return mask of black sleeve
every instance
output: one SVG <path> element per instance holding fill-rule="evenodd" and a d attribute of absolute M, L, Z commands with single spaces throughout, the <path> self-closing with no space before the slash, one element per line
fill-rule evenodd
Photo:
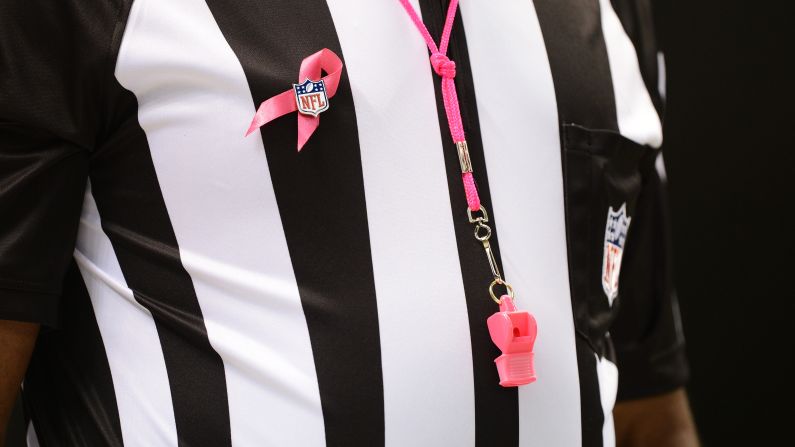
<path fill-rule="evenodd" d="M 103 112 L 103 87 L 111 74 L 109 52 L 117 8 L 112 2 L 95 1 L 83 2 L 39 0 L 3 0 L 0 4 L 0 319 L 38 322 L 49 325 L 56 325 L 61 284 L 72 255 L 88 171 L 89 154 L 102 132 Z"/>
<path fill-rule="evenodd" d="M 610 331 L 616 353 L 619 376 L 618 400 L 635 399 L 671 391 L 686 384 L 689 374 L 672 270 L 672 247 L 667 196 L 662 152 L 654 151 L 642 162 L 643 184 L 629 232 L 621 271 L 619 309 Z M 658 89 L 659 75 L 664 68 L 658 65 L 661 40 L 655 21 L 656 11 L 652 0 L 611 0 L 624 29 L 632 41 L 638 56 L 639 67 L 647 88 L 659 113 L 664 114 L 664 101 Z"/>
<path fill-rule="evenodd" d="M 686 359 L 684 341 L 673 281 L 671 239 L 662 154 L 657 152 L 654 159 L 648 162 L 649 166 L 628 235 L 620 281 L 621 287 L 620 306 L 617 317 L 610 331 L 616 354 L 619 377 L 618 400 L 635 399 L 671 391 L 684 385 L 688 377 L 688 367 Z"/>

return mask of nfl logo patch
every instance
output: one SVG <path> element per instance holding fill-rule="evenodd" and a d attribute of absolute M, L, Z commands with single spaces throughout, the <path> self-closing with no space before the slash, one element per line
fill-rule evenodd
<path fill-rule="evenodd" d="M 297 107 L 298 112 L 307 115 L 316 116 L 329 108 L 328 99 L 324 80 L 314 81 L 307 79 L 299 84 L 293 84 Z"/>
<path fill-rule="evenodd" d="M 631 219 L 626 213 L 626 202 L 616 211 L 610 206 L 608 213 L 605 233 L 602 276 L 602 286 L 611 306 L 618 293 L 618 286 L 622 257 L 628 229 Z"/>

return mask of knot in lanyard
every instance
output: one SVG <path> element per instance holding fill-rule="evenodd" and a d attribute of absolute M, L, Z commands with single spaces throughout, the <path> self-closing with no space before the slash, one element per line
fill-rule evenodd
<path fill-rule="evenodd" d="M 448 58 L 446 54 L 458 5 L 458 0 L 451 0 L 447 12 L 439 45 L 437 46 L 421 19 L 408 0 L 399 0 L 415 26 L 423 38 L 431 54 L 430 62 L 433 69 L 441 78 L 441 88 L 445 111 L 452 139 L 457 148 L 462 169 L 462 179 L 468 207 L 471 212 L 477 212 L 482 208 L 472 172 L 454 79 L 456 74 L 456 64 Z"/>
<path fill-rule="evenodd" d="M 455 77 L 456 73 L 456 66 L 455 62 L 451 61 L 447 56 L 439 52 L 431 54 L 430 61 L 432 66 L 434 70 L 437 74 L 443 78 L 447 78 L 451 79 Z"/>

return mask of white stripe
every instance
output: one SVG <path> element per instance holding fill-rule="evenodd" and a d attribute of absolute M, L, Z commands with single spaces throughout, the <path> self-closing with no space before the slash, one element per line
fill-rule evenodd
<path fill-rule="evenodd" d="M 615 364 L 604 358 L 600 359 L 596 354 L 596 368 L 598 380 L 601 402 L 604 416 L 603 435 L 603 447 L 614 447 L 616 442 L 613 415 L 613 411 L 616 400 L 618 385 L 618 370 Z"/>
<path fill-rule="evenodd" d="M 76 247 L 74 254 L 88 291 L 105 348 L 113 382 L 121 426 L 122 436 L 125 446 L 177 446 L 177 436 L 167 372 L 159 338 L 155 324 L 149 311 L 137 303 L 126 283 L 111 242 L 101 228 L 100 218 L 89 185 L 86 192 Z"/>
<path fill-rule="evenodd" d="M 28 425 L 26 436 L 27 447 L 38 447 L 40 446 L 34 426 L 32 420 Z"/>
<path fill-rule="evenodd" d="M 516 288 L 518 304 L 535 314 L 539 326 L 535 361 L 538 382 L 519 388 L 520 446 L 579 446 L 581 438 L 579 385 L 567 262 L 561 158 L 557 109 L 552 78 L 542 35 L 532 2 L 521 0 L 491 2 L 464 0 L 461 6 L 472 69 L 497 231 L 506 279 Z M 511 85 L 511 94 L 505 93 L 506 85 Z"/>
<path fill-rule="evenodd" d="M 352 87 L 359 133 L 378 309 L 384 388 L 386 446 L 470 446 L 474 444 L 475 428 L 472 358 L 467 311 L 451 209 L 441 137 L 448 139 L 448 131 L 440 132 L 432 74 L 424 42 L 397 1 L 377 2 L 330 0 L 328 3 L 342 47 Z"/>
<path fill-rule="evenodd" d="M 658 77 L 658 84 L 657 88 L 661 98 L 665 101 L 666 97 L 667 81 L 667 71 L 665 61 L 665 57 L 663 52 L 658 52 L 657 55 Z"/>
<path fill-rule="evenodd" d="M 600 0 L 601 20 L 613 84 L 619 129 L 622 135 L 640 144 L 646 144 L 656 148 L 662 144 L 662 128 L 660 119 L 652 102 L 641 75 L 638 59 L 634 46 L 625 31 L 609 0 Z"/>
<path fill-rule="evenodd" d="M 178 242 L 182 263 L 192 278 L 205 321 L 210 343 L 224 360 L 233 443 L 237 445 L 323 445 L 325 441 L 323 418 L 309 335 L 259 133 L 242 137 L 256 109 L 243 70 L 203 0 L 180 0 L 164 1 L 138 0 L 134 3 L 115 71 L 120 83 L 135 94 L 139 102 L 138 119 L 147 135 L 157 175 Z"/>
<path fill-rule="evenodd" d="M 667 172 L 665 167 L 665 163 L 662 150 L 661 150 L 655 160 L 655 169 L 659 178 L 663 183 L 667 182 Z"/>

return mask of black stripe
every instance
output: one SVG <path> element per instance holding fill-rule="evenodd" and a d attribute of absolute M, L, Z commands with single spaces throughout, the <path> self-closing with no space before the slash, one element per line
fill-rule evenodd
<path fill-rule="evenodd" d="M 564 124 L 574 123 L 590 129 L 618 130 L 615 99 L 606 46 L 602 32 L 599 0 L 535 0 L 534 2 L 548 55 L 556 95 L 561 131 L 561 142 L 566 141 L 562 130 Z M 580 383 L 582 441 L 584 447 L 598 447 L 603 445 L 602 429 L 604 422 L 596 365 L 595 352 L 603 353 L 589 336 L 589 285 L 588 264 L 590 257 L 587 237 L 575 232 L 572 227 L 574 209 L 570 197 L 566 194 L 566 210 L 569 270 L 571 293 L 576 333 L 576 346 Z M 563 154 L 564 182 L 577 180 L 568 178 L 566 170 L 566 159 Z"/>
<path fill-rule="evenodd" d="M 330 109 L 320 116 L 320 126 L 300 153 L 296 153 L 296 119 L 294 114 L 263 126 L 262 133 L 273 186 L 308 327 L 318 380 L 328 446 L 376 446 L 384 444 L 384 406 L 378 318 L 356 117 L 348 77 L 344 70 L 339 88 L 330 102 Z M 343 56 L 329 10 L 323 1 L 303 2 L 299 8 L 294 1 L 208 0 L 208 4 L 220 28 L 243 67 L 255 104 L 284 91 L 296 82 L 302 59 L 325 47 Z"/>
<path fill-rule="evenodd" d="M 584 339 L 579 332 L 576 336 L 576 348 L 578 361 L 581 402 L 581 419 L 582 447 L 601 447 L 603 443 L 603 428 L 605 420 L 600 398 L 598 376 L 596 372 L 597 365 L 595 353 L 588 341 Z"/>
<path fill-rule="evenodd" d="M 33 421 L 38 439 L 42 446 L 122 446 L 122 437 L 116 397 L 106 352 L 85 284 L 76 265 L 73 261 L 65 277 L 61 309 L 61 325 L 59 329 L 41 332 L 25 379 L 24 396 L 26 415 Z"/>
<path fill-rule="evenodd" d="M 218 446 L 231 445 L 229 410 L 223 361 L 210 344 L 192 280 L 182 264 L 176 238 L 160 188 L 146 136 L 137 119 L 138 105 L 134 95 L 113 79 L 110 98 L 115 102 L 114 115 L 109 118 L 117 130 L 92 156 L 90 175 L 93 193 L 102 221 L 102 228 L 111 241 L 125 279 L 136 300 L 151 312 L 158 332 L 169 381 L 179 444 L 187 446 L 209 445 Z"/>
<path fill-rule="evenodd" d="M 535 0 L 534 3 L 547 51 L 557 100 L 560 123 L 574 123 L 592 129 L 618 130 L 614 92 L 605 42 L 602 32 L 599 0 Z"/>
<path fill-rule="evenodd" d="M 486 319 L 499 309 L 488 295 L 487 288 L 492 279 L 491 273 L 482 244 L 473 237 L 473 226 L 468 222 L 467 209 L 458 156 L 450 135 L 441 92 L 441 78 L 434 73 L 434 81 L 452 212 L 467 307 L 472 346 L 475 410 L 476 446 L 519 446 L 519 417 L 517 388 L 500 388 L 494 359 L 501 354 L 491 340 L 486 324 Z M 456 63 L 456 85 L 466 137 L 481 201 L 490 214 L 490 224 L 492 231 L 491 244 L 498 262 L 502 264 L 500 256 L 495 213 L 493 212 L 480 128 L 471 68 L 460 9 L 455 19 L 447 56 Z M 420 5 L 423 19 L 431 34 L 438 41 L 441 34 L 447 8 L 448 0 L 421 0 Z"/>

